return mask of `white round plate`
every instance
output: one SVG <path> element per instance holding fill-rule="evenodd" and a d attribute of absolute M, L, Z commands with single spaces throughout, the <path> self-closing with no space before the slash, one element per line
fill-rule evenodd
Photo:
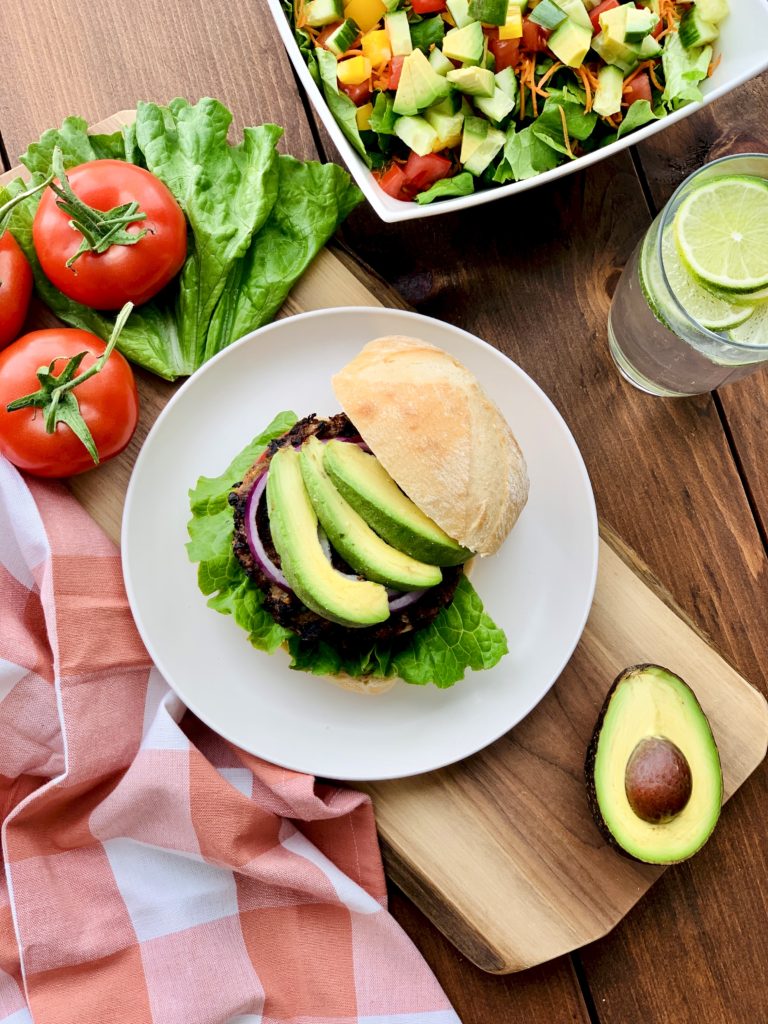
<path fill-rule="evenodd" d="M 205 365 L 174 396 L 155 423 L 137 459 L 125 502 L 122 538 L 123 565 L 128 595 L 139 631 L 158 668 L 188 707 L 214 730 L 246 750 L 281 766 L 334 779 L 362 781 L 410 776 L 445 766 L 478 751 L 512 728 L 543 698 L 566 664 L 584 628 L 596 583 L 598 540 L 596 510 L 587 471 L 570 431 L 549 399 L 521 369 L 488 344 L 448 324 L 415 314 L 378 308 L 345 308 L 319 311 L 281 320 L 238 341 Z M 270 656 L 253 648 L 232 618 L 209 609 L 196 584 L 196 567 L 187 558 L 188 491 L 201 475 L 218 476 L 234 456 L 282 410 L 327 415 L 340 409 L 331 389 L 330 378 L 371 339 L 392 334 L 412 335 L 446 349 L 473 371 L 507 418 L 526 456 L 531 482 L 530 499 L 514 530 L 497 555 L 475 562 L 471 579 L 491 617 L 506 631 L 510 651 L 493 670 L 471 673 L 448 691 L 399 683 L 383 696 L 369 697 L 344 691 L 322 678 L 290 670 L 288 656 L 281 650 Z"/>

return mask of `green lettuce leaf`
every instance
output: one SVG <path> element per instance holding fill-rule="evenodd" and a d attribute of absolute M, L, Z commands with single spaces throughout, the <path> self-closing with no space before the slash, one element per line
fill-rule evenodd
<path fill-rule="evenodd" d="M 280 413 L 264 431 L 239 453 L 223 473 L 213 478 L 201 477 L 189 494 L 192 517 L 187 525 L 190 539 L 186 547 L 191 561 L 198 563 L 198 584 L 210 607 L 223 614 L 231 614 L 255 647 L 270 652 L 286 644 L 291 656 L 291 668 L 320 675 L 333 675 L 343 672 L 355 678 L 389 678 L 397 676 L 412 684 L 450 687 L 463 678 L 467 669 L 481 670 L 493 667 L 508 652 L 505 636 L 484 611 L 481 600 L 465 575 L 460 578 L 452 604 L 442 610 L 432 624 L 408 636 L 406 645 L 376 643 L 356 654 L 341 653 L 323 641 L 307 643 L 278 625 L 264 609 L 261 591 L 250 581 L 232 552 L 233 518 L 227 498 L 233 484 L 238 482 L 271 440 L 282 435 L 296 423 L 295 413 Z"/>
<path fill-rule="evenodd" d="M 324 49 L 320 48 L 315 51 L 324 96 L 327 104 L 343 133 L 354 149 L 369 166 L 369 157 L 361 138 L 356 119 L 357 108 L 350 98 L 339 89 L 337 74 L 337 60 L 333 53 Z"/>
<path fill-rule="evenodd" d="M 427 190 L 417 195 L 415 200 L 420 204 L 428 204 L 437 199 L 469 195 L 474 192 L 474 176 L 468 172 L 462 172 L 452 177 L 439 180 Z"/>
<path fill-rule="evenodd" d="M 315 47 L 313 39 L 305 29 L 296 29 L 295 18 L 294 0 L 282 0 L 282 6 L 288 20 L 294 31 L 294 37 L 315 83 L 320 87 L 321 83 L 317 61 L 315 57 Z"/>
<path fill-rule="evenodd" d="M 371 129 L 379 135 L 386 135 L 391 136 L 395 135 L 394 126 L 399 117 L 394 112 L 394 99 L 383 92 L 378 92 L 373 107 L 370 119 Z"/>
<path fill-rule="evenodd" d="M 535 134 L 535 122 L 520 131 L 509 130 L 503 152 L 504 156 L 495 173 L 494 180 L 501 183 L 510 180 L 522 180 L 533 177 L 556 166 L 561 162 L 558 153 L 549 141 L 543 141 Z"/>
<path fill-rule="evenodd" d="M 166 184 L 187 215 L 191 230 L 187 259 L 181 274 L 178 311 L 178 333 L 182 365 L 177 372 L 188 375 L 220 349 L 220 345 L 209 343 L 208 334 L 213 313 L 226 287 L 231 286 L 230 271 L 246 251 L 255 233 L 263 226 L 277 198 L 278 180 L 276 144 L 283 133 L 277 125 L 244 128 L 242 142 L 231 146 L 226 139 L 233 116 L 219 101 L 205 98 L 193 106 L 183 99 L 175 99 L 166 107 L 141 102 L 138 107 L 135 130 L 137 143 L 144 155 L 148 169 Z"/>
<path fill-rule="evenodd" d="M 227 289 L 215 312 L 209 335 L 209 347 L 216 352 L 244 334 L 270 321 L 282 305 L 290 290 L 347 215 L 362 201 L 362 195 L 344 170 L 337 165 L 298 161 L 288 156 L 280 156 L 278 162 L 278 197 L 267 221 L 245 254 L 232 269 Z"/>
<path fill-rule="evenodd" d="M 565 119 L 569 140 L 585 141 L 591 134 L 597 121 L 597 115 L 592 111 L 586 112 L 584 108 L 585 98 L 574 89 L 567 87 L 561 90 L 552 89 L 544 105 L 542 112 L 531 126 L 533 133 L 539 141 L 543 142 L 562 154 L 569 156 L 563 129 L 563 114 Z"/>
<path fill-rule="evenodd" d="M 233 517 L 227 498 L 233 484 L 238 482 L 271 440 L 282 435 L 295 424 L 297 417 L 291 412 L 284 412 L 275 417 L 268 427 L 237 455 L 224 472 L 215 478 L 201 477 L 189 494 L 192 517 L 188 524 L 189 541 L 186 547 L 191 561 L 198 563 L 198 583 L 202 592 L 209 597 L 208 606 L 223 614 L 231 614 L 238 625 L 248 633 L 250 642 L 257 648 L 271 652 L 285 642 L 291 634 L 277 623 L 262 607 L 263 595 L 244 573 L 232 550 Z"/>
<path fill-rule="evenodd" d="M 662 63 L 665 79 L 665 89 L 661 100 L 671 112 L 691 102 L 700 102 L 703 97 L 697 84 L 706 78 L 713 51 L 711 46 L 688 49 L 682 44 L 678 32 L 667 35 L 662 55 Z"/>
<path fill-rule="evenodd" d="M 641 99 L 632 103 L 622 121 L 616 134 L 617 139 L 630 132 L 652 121 L 660 118 L 664 114 L 657 114 L 651 107 L 650 103 L 646 99 Z"/>

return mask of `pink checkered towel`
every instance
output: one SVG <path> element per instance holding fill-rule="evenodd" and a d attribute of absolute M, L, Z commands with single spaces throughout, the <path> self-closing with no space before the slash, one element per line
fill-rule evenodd
<path fill-rule="evenodd" d="M 458 1019 L 424 961 L 386 910 L 386 894 L 370 802 L 356 792 L 316 784 L 313 778 L 272 766 L 231 746 L 190 716 L 149 661 L 128 609 L 117 550 L 59 484 L 28 483 L 0 456 L 0 806 L 4 871 L 0 879 L 0 1023 L 9 1024 L 458 1024 Z"/>

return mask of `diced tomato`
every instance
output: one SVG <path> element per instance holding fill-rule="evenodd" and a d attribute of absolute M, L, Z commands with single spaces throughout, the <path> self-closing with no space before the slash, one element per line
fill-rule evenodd
<path fill-rule="evenodd" d="M 400 78 L 405 57 L 403 56 L 394 56 L 391 60 L 388 85 L 388 89 L 392 90 L 396 90 L 399 84 Z"/>
<path fill-rule="evenodd" d="M 450 160 L 437 154 L 428 154 L 424 156 L 411 152 L 405 167 L 406 188 L 414 193 L 425 191 L 437 181 L 450 175 L 453 166 Z"/>
<path fill-rule="evenodd" d="M 544 52 L 547 48 L 546 41 L 549 35 L 540 26 L 526 18 L 523 22 L 523 32 L 522 41 L 523 49 L 536 52 Z"/>
<path fill-rule="evenodd" d="M 651 35 L 656 39 L 664 31 L 666 27 L 665 23 L 663 19 L 659 19 L 658 23 L 652 31 Z"/>
<path fill-rule="evenodd" d="M 371 97 L 371 84 L 369 79 L 368 81 L 355 85 L 345 85 L 339 82 L 339 90 L 345 93 L 353 102 L 356 106 L 360 106 L 368 102 Z"/>
<path fill-rule="evenodd" d="M 489 41 L 493 40 L 497 40 L 499 32 L 498 26 L 484 25 L 483 28 L 483 32 L 486 37 Z"/>
<path fill-rule="evenodd" d="M 503 40 L 496 39 L 489 42 L 489 48 L 496 60 L 495 69 L 497 73 L 514 64 L 516 60 L 521 40 L 517 39 Z"/>
<path fill-rule="evenodd" d="M 588 13 L 593 27 L 593 34 L 600 32 L 600 27 L 599 18 L 600 14 L 604 12 L 619 6 L 618 0 L 603 0 Z"/>
<path fill-rule="evenodd" d="M 644 99 L 652 104 L 652 94 L 650 78 L 647 72 L 643 71 L 637 75 L 632 80 L 627 87 L 624 96 L 625 101 L 631 105 L 635 101 Z"/>
<path fill-rule="evenodd" d="M 414 13 L 418 15 L 428 14 L 446 10 L 446 0 L 411 0 L 411 5 Z"/>
<path fill-rule="evenodd" d="M 402 168 L 398 165 L 393 163 L 388 170 L 381 175 L 378 179 L 379 186 L 388 194 L 392 197 L 404 201 L 408 201 L 412 198 L 405 189 L 406 183 L 406 175 Z"/>

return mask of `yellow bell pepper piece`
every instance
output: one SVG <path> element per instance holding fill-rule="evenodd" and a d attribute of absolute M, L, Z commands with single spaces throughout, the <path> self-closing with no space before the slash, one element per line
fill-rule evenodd
<path fill-rule="evenodd" d="M 356 122 L 359 130 L 368 130 L 370 127 L 370 119 L 373 109 L 373 104 L 369 102 L 356 109 Z"/>
<path fill-rule="evenodd" d="M 388 30 L 373 30 L 362 36 L 362 48 L 364 57 L 366 57 L 374 68 L 380 67 L 391 59 L 392 53 Z"/>
<path fill-rule="evenodd" d="M 359 85 L 365 82 L 370 78 L 372 69 L 370 61 L 366 57 L 360 56 L 356 56 L 351 58 L 338 62 L 337 69 L 337 74 L 339 82 L 347 86 Z"/>
<path fill-rule="evenodd" d="M 383 17 L 386 12 L 386 8 L 382 0 L 347 0 L 344 6 L 345 17 L 353 19 L 364 34 L 374 28 Z"/>
<path fill-rule="evenodd" d="M 511 2 L 508 7 L 507 19 L 505 24 L 499 27 L 499 40 L 520 38 L 523 34 L 522 23 L 522 16 L 520 7 Z"/>

